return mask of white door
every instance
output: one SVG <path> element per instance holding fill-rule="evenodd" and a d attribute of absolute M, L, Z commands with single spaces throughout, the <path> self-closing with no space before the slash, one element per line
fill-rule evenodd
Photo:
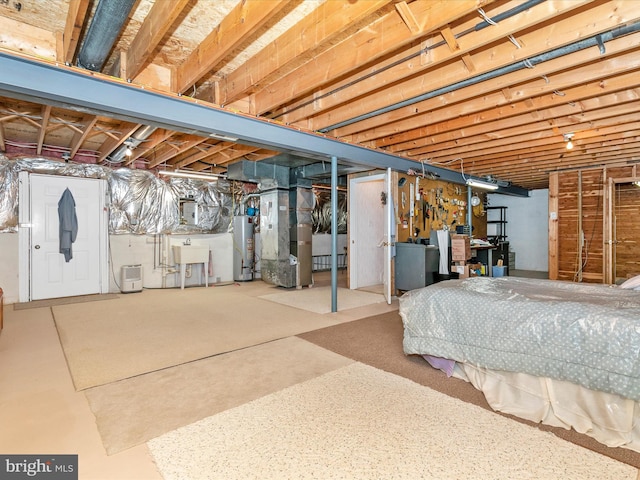
<path fill-rule="evenodd" d="M 386 300 L 391 303 L 391 268 L 390 264 L 391 248 L 386 246 L 390 244 L 386 231 L 392 231 L 384 225 L 389 222 L 391 203 L 387 200 L 388 196 L 387 174 L 351 179 L 349 190 L 350 214 L 349 218 L 350 246 L 349 258 L 350 262 L 350 288 L 354 289 L 383 284 Z"/>
<path fill-rule="evenodd" d="M 387 303 L 391 304 L 392 297 L 391 290 L 391 263 L 395 240 L 395 233 L 393 229 L 394 223 L 394 213 L 392 192 L 391 185 L 391 177 L 392 179 L 391 169 L 387 169 L 385 181 L 385 210 L 384 215 L 385 219 L 384 224 L 384 241 L 383 245 L 384 257 L 383 292 Z"/>
<path fill-rule="evenodd" d="M 104 205 L 104 180 L 33 174 L 29 176 L 31 224 L 30 260 L 30 296 L 32 300 L 101 293 L 106 264 L 104 253 L 106 249 L 104 238 L 106 230 L 106 217 Z M 60 253 L 60 241 L 58 203 L 67 187 L 74 197 L 78 228 L 76 240 L 72 245 L 72 258 L 67 262 L 64 255 Z"/>

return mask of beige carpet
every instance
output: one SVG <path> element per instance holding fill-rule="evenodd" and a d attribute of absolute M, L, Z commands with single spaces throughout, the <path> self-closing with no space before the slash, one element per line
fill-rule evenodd
<path fill-rule="evenodd" d="M 331 286 L 325 286 L 323 287 L 316 287 L 282 291 L 261 296 L 259 298 L 273 302 L 320 314 L 331 313 Z M 357 290 L 352 290 L 345 288 L 337 288 L 337 308 L 338 312 L 383 302 L 385 301 L 383 295 Z"/>
<path fill-rule="evenodd" d="M 434 369 L 419 355 L 405 355 L 402 348 L 403 326 L 401 317 L 396 311 L 337 325 L 314 331 L 303 333 L 300 337 L 317 345 L 354 360 L 406 378 L 437 391 L 483 408 L 493 412 L 482 392 L 476 389 L 469 383 L 456 378 L 448 378 L 442 371 Z M 533 423 L 510 415 L 494 412 L 495 415 L 502 415 L 513 420 L 551 433 L 565 440 L 640 469 L 640 454 L 629 449 L 607 447 L 589 436 L 570 430 Z"/>
<path fill-rule="evenodd" d="M 163 435 L 147 443 L 164 480 L 177 479 L 336 479 L 547 479 L 636 480 L 637 469 L 561 440 L 552 435 L 493 414 L 481 408 L 447 396 L 403 378 L 357 362 Z"/>
<path fill-rule="evenodd" d="M 349 359 L 295 337 L 290 337 L 246 349 L 201 360 L 89 389 L 84 391 L 95 417 L 99 432 L 108 455 L 133 447 L 175 429 L 290 386 L 313 378 L 354 362 Z"/>
<path fill-rule="evenodd" d="M 342 319 L 309 313 L 243 294 L 233 286 L 214 288 L 203 288 L 180 290 L 146 290 L 140 293 L 122 296 L 115 300 L 51 307 L 76 390 L 81 390 L 219 354 L 244 348 L 339 323 Z"/>

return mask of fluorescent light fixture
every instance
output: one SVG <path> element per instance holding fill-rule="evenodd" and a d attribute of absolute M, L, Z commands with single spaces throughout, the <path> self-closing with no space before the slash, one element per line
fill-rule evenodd
<path fill-rule="evenodd" d="M 204 173 L 187 171 L 177 170 L 167 171 L 169 170 L 162 170 L 158 171 L 159 175 L 171 176 L 185 178 L 197 179 L 208 180 L 212 181 L 221 178 L 226 178 L 225 174 Z"/>
<path fill-rule="evenodd" d="M 469 179 L 465 181 L 468 186 L 480 188 L 490 190 L 495 190 L 499 188 L 497 184 L 475 179 Z"/>
<path fill-rule="evenodd" d="M 235 142 L 239 139 L 236 137 L 228 136 L 223 134 L 215 133 L 211 133 L 210 132 L 209 137 L 221 140 L 232 142 Z"/>

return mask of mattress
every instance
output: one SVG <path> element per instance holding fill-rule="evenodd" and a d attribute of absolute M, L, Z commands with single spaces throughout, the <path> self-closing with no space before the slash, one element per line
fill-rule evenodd
<path fill-rule="evenodd" d="M 640 292 L 612 286 L 510 277 L 474 277 L 461 280 L 449 280 L 405 293 L 400 299 L 400 312 L 404 325 L 404 353 L 436 356 L 488 369 L 522 373 L 571 382 L 593 390 L 616 394 L 636 401 L 640 401 Z"/>

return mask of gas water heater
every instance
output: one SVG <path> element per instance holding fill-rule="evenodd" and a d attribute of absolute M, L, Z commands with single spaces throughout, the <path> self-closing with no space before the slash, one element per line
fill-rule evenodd
<path fill-rule="evenodd" d="M 235 216 L 233 220 L 233 236 L 234 240 L 233 271 L 235 281 L 249 281 L 253 280 L 254 259 L 254 232 L 253 217 L 245 215 Z"/>

